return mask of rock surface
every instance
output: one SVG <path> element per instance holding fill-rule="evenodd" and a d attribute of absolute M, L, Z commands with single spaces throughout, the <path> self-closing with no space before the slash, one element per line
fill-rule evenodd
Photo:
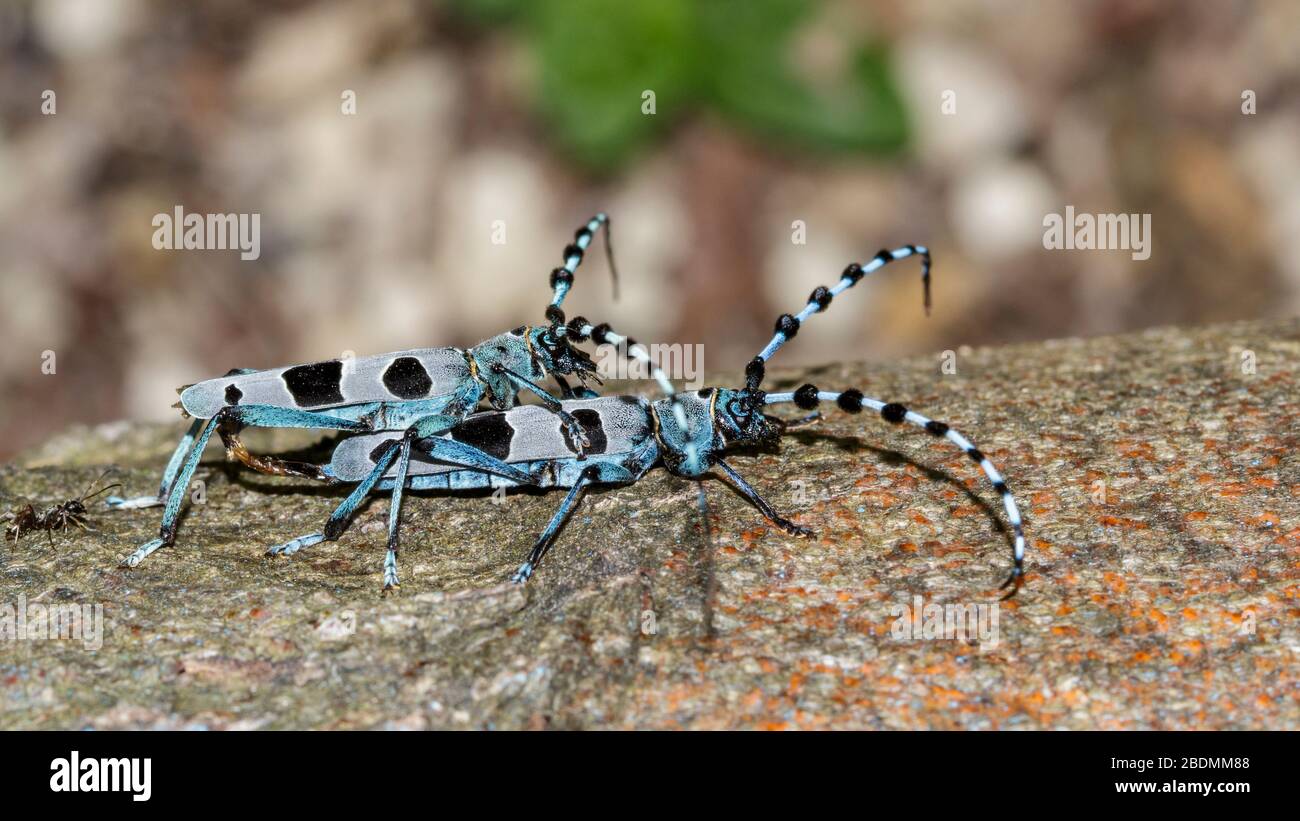
<path fill-rule="evenodd" d="M 0 640 L 0 727 L 7 728 L 1252 728 L 1300 728 L 1300 466 L 1296 407 L 1300 321 L 1229 325 L 956 352 L 956 374 L 943 374 L 935 356 L 888 364 L 830 366 L 811 373 L 775 372 L 770 388 L 812 381 L 827 389 L 854 386 L 952 423 L 999 465 L 1027 515 L 1028 581 L 1016 598 L 999 604 L 996 588 L 1008 572 L 1010 551 L 997 496 L 963 455 L 915 430 L 838 412 L 785 440 L 779 453 L 740 454 L 730 462 L 779 509 L 817 532 L 810 541 L 777 532 L 718 480 L 703 482 L 710 513 L 706 529 L 695 484 L 657 471 L 636 486 L 593 492 L 525 588 L 503 584 L 561 498 L 558 493 L 459 498 L 417 495 L 406 504 L 400 595 L 379 596 L 387 499 L 371 501 L 342 539 L 282 560 L 263 556 L 265 546 L 318 529 L 343 492 L 226 468 L 215 448 L 199 470 L 207 497 L 184 516 L 177 544 L 128 572 L 115 561 L 156 532 L 159 510 L 93 514 L 95 533 L 37 534 L 3 546 L 0 621 L 34 605 L 102 605 L 102 640 Z M 151 491 L 180 427 L 118 425 L 71 431 L 0 471 L 0 503 L 46 505 L 75 494 L 112 462 L 131 495 Z M 925 605 L 988 605 L 985 640 L 911 636 L 902 628 L 918 598 Z"/>

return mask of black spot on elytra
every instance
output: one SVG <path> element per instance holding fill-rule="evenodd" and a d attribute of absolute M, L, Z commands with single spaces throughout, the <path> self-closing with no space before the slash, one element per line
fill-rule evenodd
<path fill-rule="evenodd" d="M 422 363 L 415 357 L 405 356 L 394 359 L 385 371 L 382 378 L 384 385 L 392 395 L 401 399 L 416 399 L 426 397 L 429 393 L 432 386 L 432 380 Z"/>
<path fill-rule="evenodd" d="M 572 415 L 582 427 L 589 443 L 584 449 L 585 454 L 602 454 L 606 452 L 608 447 L 608 440 L 603 428 L 603 423 L 599 411 L 589 408 L 574 410 Z M 571 442 L 565 437 L 566 445 L 576 453 Z"/>
<path fill-rule="evenodd" d="M 369 455 L 370 463 L 373 465 L 378 463 L 384 455 L 386 450 L 395 443 L 400 440 L 386 440 L 381 442 L 372 449 Z"/>
<path fill-rule="evenodd" d="M 297 366 L 287 369 L 282 376 L 286 386 L 299 407 L 309 408 L 344 403 L 344 398 L 340 392 L 343 364 L 339 359 L 312 364 Z"/>
<path fill-rule="evenodd" d="M 224 397 L 227 405 L 237 405 L 243 396 L 243 392 L 234 384 L 230 384 L 225 388 Z"/>
<path fill-rule="evenodd" d="M 510 453 L 510 445 L 515 433 L 514 429 L 507 420 L 505 412 L 491 412 L 472 415 L 451 429 L 451 435 L 454 440 L 476 448 L 498 459 L 504 460 L 508 458 Z"/>

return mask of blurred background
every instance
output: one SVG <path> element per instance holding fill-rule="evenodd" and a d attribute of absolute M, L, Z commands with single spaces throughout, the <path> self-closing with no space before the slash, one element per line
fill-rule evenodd
<path fill-rule="evenodd" d="M 1300 307 L 1300 3 L 1158 0 L 1072 2 L 779 0 L 394 0 L 298 2 L 257 0 L 2 0 L 0 21 L 0 459 L 71 425 L 123 418 L 176 419 L 174 388 L 239 367 L 264 367 L 422 346 L 465 345 L 542 316 L 549 274 L 575 229 L 599 209 L 611 214 L 623 297 L 615 304 L 602 254 L 589 254 L 565 308 L 652 342 L 703 343 L 708 371 L 737 371 L 768 339 L 777 313 L 798 311 L 815 285 L 833 283 L 846 263 L 904 243 L 929 244 L 935 256 L 935 313 L 923 316 L 917 263 L 904 262 L 855 288 L 778 356 L 780 365 L 888 357 L 974 345 L 1293 313 Z M 1152 254 L 1043 250 L 1043 218 L 1070 205 L 1080 212 L 1152 214 Z M 153 217 L 179 206 L 192 213 L 260 213 L 261 257 L 241 262 L 238 251 L 155 251 Z M 55 352 L 56 374 L 43 374 L 44 351 Z"/>

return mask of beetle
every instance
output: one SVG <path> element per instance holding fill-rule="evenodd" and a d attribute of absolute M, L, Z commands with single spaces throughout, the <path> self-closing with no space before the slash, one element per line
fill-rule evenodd
<path fill-rule="evenodd" d="M 560 406 L 563 399 L 595 395 L 586 385 L 599 379 L 592 359 L 574 344 L 594 335 L 613 334 L 608 325 L 593 326 L 581 316 L 567 322 L 561 306 L 574 282 L 574 275 L 597 231 L 604 227 L 607 258 L 617 291 L 617 277 L 609 235 L 609 218 L 601 212 L 579 228 L 562 255 L 564 264 L 550 272 L 552 299 L 545 312 L 547 325 L 517 327 L 466 350 L 452 347 L 411 350 L 347 360 L 338 359 L 266 370 L 239 369 L 180 389 L 179 408 L 195 420 L 171 454 L 156 496 L 107 499 L 110 509 L 130 509 L 165 506 L 159 534 L 122 561 L 132 568 L 161 547 L 174 543 L 180 506 L 203 451 L 214 432 L 219 432 L 229 457 L 259 472 L 332 481 L 317 465 L 251 454 L 238 437 L 243 426 L 280 427 L 359 432 L 406 430 L 427 438 L 447 429 L 476 410 L 482 398 L 499 411 L 515 406 L 521 391 L 531 392 L 556 416 L 580 457 L 588 444 L 582 426 Z M 510 466 L 454 443 L 436 446 L 441 455 L 466 467 L 488 470 L 524 483 L 527 477 Z M 562 389 L 559 398 L 539 384 L 550 375 Z M 577 378 L 582 387 L 572 389 L 563 377 Z"/>
<path fill-rule="evenodd" d="M 1019 508 L 1001 473 L 983 453 L 954 429 L 896 403 L 870 398 L 855 388 L 831 393 L 807 384 L 792 392 L 767 394 L 762 388 L 767 360 L 791 338 L 811 315 L 825 310 L 833 298 L 891 260 L 922 256 L 925 303 L 929 307 L 930 255 L 924 247 L 910 246 L 880 253 L 866 265 L 849 264 L 834 288 L 817 287 L 799 315 L 782 314 L 769 344 L 747 365 L 745 388 L 713 387 L 678 393 L 653 402 L 637 396 L 611 396 L 562 402 L 562 409 L 582 425 L 589 445 L 584 459 L 578 457 L 557 416 L 531 406 L 472 414 L 433 438 L 391 432 L 352 436 L 338 443 L 324 472 L 335 481 L 358 484 L 332 514 L 321 531 L 268 548 L 270 555 L 291 555 L 306 547 L 339 538 L 359 505 L 372 490 L 391 490 L 384 587 L 395 585 L 400 507 L 404 489 L 456 491 L 523 484 L 568 489 L 568 493 L 512 578 L 518 584 L 528 580 L 591 484 L 633 484 L 659 464 L 675 475 L 697 479 L 713 470 L 774 524 L 794 536 L 811 537 L 811 531 L 780 515 L 723 457 L 731 447 L 774 446 L 789 429 L 808 420 L 787 420 L 764 413 L 768 407 L 789 404 L 814 412 L 822 402 L 832 402 L 841 410 L 853 414 L 869 408 L 891 424 L 909 423 L 958 447 L 979 466 L 1000 496 L 1014 534 L 1013 569 L 1003 588 L 1012 585 L 1011 596 L 1023 583 L 1025 538 Z M 506 474 L 447 464 L 436 453 L 445 442 L 459 442 L 528 474 L 529 482 L 521 483 Z"/>

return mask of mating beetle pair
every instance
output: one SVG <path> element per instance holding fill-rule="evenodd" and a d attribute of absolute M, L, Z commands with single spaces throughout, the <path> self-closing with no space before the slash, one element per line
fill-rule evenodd
<path fill-rule="evenodd" d="M 475 411 L 484 397 L 498 409 L 514 407 L 520 391 L 531 391 L 560 418 L 579 453 L 587 445 L 580 425 L 559 408 L 560 399 L 594 395 L 584 386 L 597 375 L 591 357 L 569 343 L 576 330 L 590 326 L 580 317 L 566 326 L 561 306 L 574 280 L 574 274 L 597 231 L 605 227 L 608 260 L 617 285 L 606 215 L 598 214 L 576 231 L 574 242 L 563 250 L 564 265 L 551 271 L 552 301 L 545 311 L 550 325 L 518 328 L 487 340 L 468 350 L 453 348 L 422 349 L 346 360 L 334 360 L 271 370 L 234 369 L 222 377 L 183 387 L 179 407 L 195 420 L 172 454 L 156 496 L 108 499 L 109 508 L 126 509 L 165 505 L 159 537 L 146 543 L 122 562 L 133 567 L 157 549 L 172 544 L 182 502 L 196 466 L 212 434 L 219 431 L 229 456 L 260 472 L 327 480 L 319 466 L 250 454 L 238 438 L 241 427 L 284 427 L 361 432 L 409 429 L 427 434 L 439 432 Z M 437 448 L 440 455 L 470 467 L 499 470 L 524 480 L 521 473 L 474 450 L 453 444 Z M 552 375 L 561 389 L 561 397 L 554 397 L 537 383 Z M 571 389 L 563 377 L 576 377 L 584 387 Z"/>
<path fill-rule="evenodd" d="M 636 396 L 595 397 L 585 386 L 594 373 L 590 358 L 569 343 L 587 339 L 627 345 L 627 355 L 646 360 L 644 349 L 610 330 L 578 318 L 566 324 L 561 305 L 594 232 L 608 221 L 600 214 L 585 226 L 565 252 L 565 266 L 552 272 L 553 301 L 547 309 L 548 327 L 516 329 L 469 350 L 430 349 L 366 358 L 345 373 L 341 361 L 271 371 L 241 372 L 186 388 L 180 400 L 186 411 L 198 418 L 170 460 L 158 499 L 110 500 L 111 507 L 138 507 L 167 501 L 160 536 L 137 549 L 123 564 L 133 566 L 173 539 L 180 501 L 212 431 L 220 430 L 229 455 L 260 471 L 357 484 L 320 531 L 270 548 L 269 553 L 287 555 L 322 541 L 337 539 L 364 498 L 376 489 L 391 491 L 384 589 L 398 586 L 396 562 L 402 493 L 408 488 L 453 490 L 513 486 L 562 487 L 570 490 L 512 579 L 526 582 L 591 484 L 633 484 L 659 463 L 676 475 L 697 479 L 713 469 L 778 527 L 799 536 L 812 534 L 780 515 L 722 458 L 729 446 L 774 444 L 793 423 L 765 413 L 764 408 L 788 403 L 809 411 L 825 400 L 852 414 L 868 407 L 890 423 L 908 422 L 956 445 L 977 462 L 1001 496 L 1014 533 L 1014 568 L 1006 584 L 1021 584 L 1025 539 L 1018 508 L 1000 473 L 984 455 L 954 429 L 898 405 L 866 397 L 859 391 L 826 392 L 808 384 L 793 392 L 768 394 L 762 390 L 766 363 L 813 314 L 827 309 L 832 299 L 887 263 L 914 255 L 922 257 L 925 306 L 929 310 L 929 250 L 914 245 L 880 253 L 865 265 L 850 264 L 834 287 L 818 287 L 798 315 L 782 314 L 771 342 L 748 364 L 744 389 L 710 388 L 677 394 L 661 370 L 654 373 L 668 396 L 653 403 Z M 310 465 L 248 454 L 237 439 L 239 425 L 334 429 L 354 434 L 337 444 L 328 465 Z M 563 388 L 558 400 L 536 384 L 550 373 Z M 514 406 L 521 389 L 540 396 L 542 406 Z M 584 388 L 571 391 L 562 377 L 577 376 Z M 484 395 L 496 410 L 472 413 Z"/>

